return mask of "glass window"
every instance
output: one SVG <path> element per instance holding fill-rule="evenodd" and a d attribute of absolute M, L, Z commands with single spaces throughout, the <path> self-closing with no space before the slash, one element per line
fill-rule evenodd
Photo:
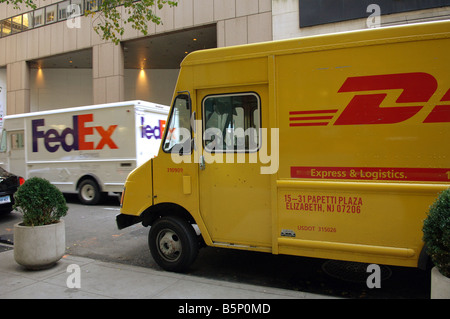
<path fill-rule="evenodd" d="M 163 146 L 163 150 L 166 152 L 176 152 L 180 154 L 186 154 L 191 152 L 191 136 L 190 121 L 191 113 L 189 96 L 184 94 L 176 96 L 168 126 L 166 126 L 165 135 Z"/>
<path fill-rule="evenodd" d="M 85 0 L 85 10 L 88 11 L 95 12 L 93 11 L 98 11 L 100 2 L 100 0 Z"/>
<path fill-rule="evenodd" d="M 7 148 L 7 131 L 3 129 L 2 130 L 1 140 L 0 147 L 0 152 L 6 152 Z"/>
<path fill-rule="evenodd" d="M 58 21 L 67 19 L 68 15 L 71 14 L 67 11 L 68 9 L 69 4 L 70 6 L 70 1 L 68 0 L 58 3 Z"/>
<path fill-rule="evenodd" d="M 11 34 L 11 18 L 9 18 L 1 21 L 2 27 L 2 36 L 6 36 Z"/>
<path fill-rule="evenodd" d="M 45 8 L 45 15 L 46 19 L 45 20 L 45 24 L 56 22 L 57 6 L 56 4 L 52 5 L 51 5 Z"/>
<path fill-rule="evenodd" d="M 71 0 L 71 4 L 73 5 L 77 5 L 78 7 L 78 9 L 77 10 L 72 7 L 72 12 L 69 12 L 69 15 L 76 16 L 83 14 L 84 10 L 83 3 L 85 1 L 81 0 Z"/>
<path fill-rule="evenodd" d="M 19 132 L 17 133 L 11 133 L 11 149 L 14 150 L 19 150 L 24 148 L 24 132 Z"/>
<path fill-rule="evenodd" d="M 45 8 L 41 8 L 34 11 L 33 23 L 35 27 L 40 26 L 45 24 L 45 18 L 44 20 L 45 12 Z"/>
<path fill-rule="evenodd" d="M 12 33 L 17 33 L 22 31 L 22 15 L 20 15 L 12 18 Z"/>
<path fill-rule="evenodd" d="M 23 29 L 24 31 L 29 29 L 33 28 L 33 12 L 29 12 L 22 15 L 22 21 Z"/>
<path fill-rule="evenodd" d="M 260 100 L 258 95 L 254 93 L 239 93 L 237 94 L 213 95 L 205 97 L 203 101 L 203 118 L 204 132 L 203 136 L 205 149 L 210 152 L 220 151 L 243 152 L 254 152 L 259 149 L 260 109 Z"/>

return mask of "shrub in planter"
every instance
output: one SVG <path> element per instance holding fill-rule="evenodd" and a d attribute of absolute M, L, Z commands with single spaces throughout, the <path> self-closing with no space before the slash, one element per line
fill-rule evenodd
<path fill-rule="evenodd" d="M 64 221 L 59 219 L 66 215 L 68 208 L 64 197 L 60 191 L 47 180 L 35 177 L 26 181 L 17 191 L 14 196 L 15 200 L 14 208 L 23 214 L 23 222 L 14 225 L 14 257 L 17 263 L 29 269 L 44 269 L 49 267 L 56 263 L 65 253 L 65 230 Z"/>
<path fill-rule="evenodd" d="M 441 274 L 449 278 L 450 278 L 450 188 L 440 193 L 438 197 L 430 208 L 427 217 L 424 222 L 423 229 L 424 237 L 423 235 L 423 240 L 427 247 L 427 251 L 435 265 Z"/>
<path fill-rule="evenodd" d="M 15 194 L 14 193 L 15 203 L 14 208 L 23 214 L 23 226 L 39 226 L 52 224 L 58 222 L 60 218 L 66 215 L 68 208 L 64 197 L 60 190 L 43 178 L 33 177 L 20 186 Z"/>

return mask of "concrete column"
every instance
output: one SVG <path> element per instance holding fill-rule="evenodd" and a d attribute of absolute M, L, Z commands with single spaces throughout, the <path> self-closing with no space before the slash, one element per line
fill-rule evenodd
<path fill-rule="evenodd" d="M 28 65 L 26 61 L 20 61 L 7 64 L 7 105 L 6 114 L 8 115 L 26 113 L 30 112 L 30 100 L 29 73 L 29 69 Z"/>
<path fill-rule="evenodd" d="M 116 45 L 112 43 L 104 43 L 93 46 L 93 97 L 94 104 L 108 103 L 115 102 L 119 102 L 124 100 L 124 60 L 123 49 L 121 45 Z"/>

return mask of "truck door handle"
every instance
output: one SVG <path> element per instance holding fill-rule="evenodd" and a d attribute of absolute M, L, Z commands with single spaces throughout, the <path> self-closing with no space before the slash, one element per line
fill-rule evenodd
<path fill-rule="evenodd" d="M 199 166 L 200 170 L 204 170 L 205 168 L 205 160 L 203 155 L 201 155 L 199 159 Z"/>

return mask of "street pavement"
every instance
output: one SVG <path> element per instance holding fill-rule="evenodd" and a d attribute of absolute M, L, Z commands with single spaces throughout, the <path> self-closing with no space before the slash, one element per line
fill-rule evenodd
<path fill-rule="evenodd" d="M 50 269 L 35 271 L 26 270 L 15 262 L 13 248 L 0 253 L 0 299 L 175 299 L 179 300 L 200 299 L 220 299 L 224 300 L 247 299 L 337 299 L 328 296 L 296 291 L 210 279 L 134 266 L 102 261 L 70 255 L 66 255 Z"/>

